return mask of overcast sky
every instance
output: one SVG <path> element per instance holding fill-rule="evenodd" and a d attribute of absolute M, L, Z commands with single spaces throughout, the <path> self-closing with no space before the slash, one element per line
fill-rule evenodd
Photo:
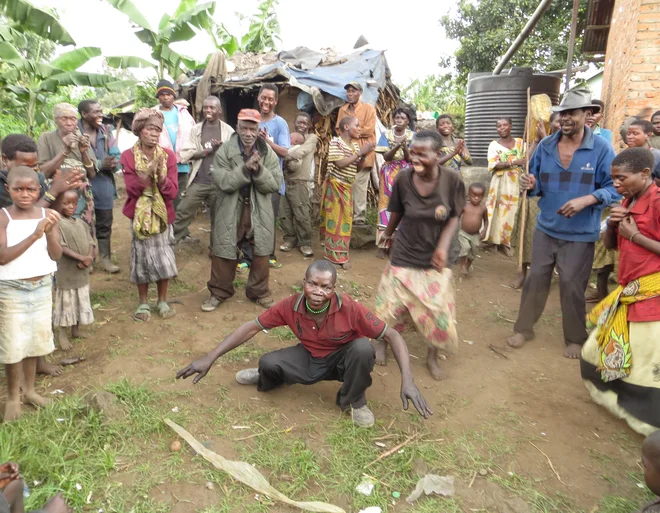
<path fill-rule="evenodd" d="M 335 47 L 341 52 L 350 50 L 361 34 L 367 38 L 373 48 L 385 50 L 395 83 L 405 86 L 415 79 L 439 72 L 438 63 L 442 55 L 455 51 L 455 44 L 445 39 L 439 20 L 450 9 L 449 2 L 426 0 L 409 0 L 405 2 L 384 1 L 336 0 L 323 4 L 307 0 L 281 0 L 277 10 L 281 28 L 281 49 L 291 49 L 297 46 L 306 46 L 312 49 Z M 32 0 L 37 4 L 55 8 L 60 15 L 61 21 L 74 38 L 78 46 L 100 46 L 104 55 L 136 55 L 148 59 L 150 51 L 133 34 L 128 19 L 102 0 Z M 246 16 L 256 12 L 259 0 L 243 0 L 239 3 L 221 0 L 216 3 L 216 21 L 225 23 L 230 32 L 242 34 L 247 28 L 246 22 L 239 23 L 236 11 Z M 173 14 L 180 0 L 132 0 L 155 29 L 164 13 Z M 174 45 L 172 49 L 203 61 L 213 48 L 206 35 L 199 35 L 193 41 Z M 98 71 L 98 62 L 83 68 L 89 71 Z M 385 4 L 393 6 L 385 9 Z"/>

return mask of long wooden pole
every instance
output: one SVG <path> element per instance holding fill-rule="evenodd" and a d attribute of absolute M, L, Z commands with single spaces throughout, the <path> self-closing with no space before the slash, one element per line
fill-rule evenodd
<path fill-rule="evenodd" d="M 572 73 L 574 50 L 576 37 L 579 6 L 580 0 L 573 0 L 573 6 L 571 28 L 569 45 L 568 49 L 567 66 L 565 80 L 565 87 L 564 92 L 568 91 L 570 87 L 570 82 Z"/>
<path fill-rule="evenodd" d="M 525 228 L 527 217 L 527 190 L 524 190 L 521 202 L 519 208 L 522 208 L 519 238 L 519 272 L 522 272 L 524 263 L 523 260 L 525 240 Z M 531 122 L 532 122 L 531 109 L 531 91 L 529 87 L 527 90 L 527 114 L 525 123 L 524 136 L 525 160 L 525 174 L 529 174 L 529 161 L 530 157 L 529 152 L 530 148 L 529 141 L 529 136 L 532 131 Z"/>

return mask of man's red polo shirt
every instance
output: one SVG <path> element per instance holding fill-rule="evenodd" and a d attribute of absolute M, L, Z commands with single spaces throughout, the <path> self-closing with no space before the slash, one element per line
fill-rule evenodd
<path fill-rule="evenodd" d="M 629 283 L 640 277 L 655 273 L 660 272 L 660 256 L 651 252 L 621 236 L 618 236 L 619 261 L 618 274 L 619 285 L 625 286 Z M 654 240 L 660 240 L 660 189 L 653 183 L 630 209 L 630 213 L 642 235 Z M 628 305 L 628 322 L 648 322 L 660 320 L 660 296 Z M 626 209 L 631 203 L 631 199 L 625 199 L 622 204 Z"/>
<path fill-rule="evenodd" d="M 300 293 L 281 301 L 258 317 L 257 322 L 263 330 L 267 330 L 280 326 L 287 325 L 314 358 L 324 358 L 345 344 L 356 339 L 363 337 L 379 340 L 383 337 L 388 328 L 387 324 L 359 303 L 348 296 L 336 293 L 332 296 L 328 315 L 319 328 L 315 322 L 308 314 L 305 307 L 304 294 Z"/>

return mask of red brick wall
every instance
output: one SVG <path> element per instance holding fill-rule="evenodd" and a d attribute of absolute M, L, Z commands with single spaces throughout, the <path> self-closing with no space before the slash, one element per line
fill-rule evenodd
<path fill-rule="evenodd" d="M 606 56 L 602 98 L 606 105 L 604 125 L 614 131 L 614 144 L 617 150 L 623 147 L 619 134 L 619 127 L 625 117 L 639 114 L 645 109 L 660 110 L 660 0 L 616 0 L 613 15 Z"/>

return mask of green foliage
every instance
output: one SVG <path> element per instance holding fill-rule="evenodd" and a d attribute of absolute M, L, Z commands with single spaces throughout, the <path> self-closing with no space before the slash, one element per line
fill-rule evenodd
<path fill-rule="evenodd" d="M 136 110 L 142 107 L 153 107 L 157 102 L 155 97 L 157 81 L 157 78 L 150 78 L 145 81 L 140 83 L 136 86 L 134 95 L 135 103 L 134 109 Z"/>
<path fill-rule="evenodd" d="M 137 82 L 135 77 L 131 71 L 126 69 L 115 69 L 108 66 L 107 63 L 104 63 L 103 73 L 114 77 L 118 81 L 125 81 L 125 83 L 136 83 L 135 87 L 126 87 L 112 91 L 106 88 L 95 88 L 94 93 L 104 111 L 108 111 L 119 105 L 126 103 L 134 98 L 134 91 L 137 86 Z"/>
<path fill-rule="evenodd" d="M 213 23 L 207 30 L 217 50 L 221 51 L 230 56 L 238 51 L 245 52 L 259 53 L 277 50 L 277 41 L 281 41 L 280 36 L 280 25 L 275 10 L 279 0 L 262 0 L 258 7 L 258 12 L 251 17 L 248 32 L 241 37 L 230 34 L 224 25 Z"/>
<path fill-rule="evenodd" d="M 263 0 L 258 7 L 258 12 L 252 17 L 248 33 L 243 36 L 241 40 L 241 46 L 245 52 L 257 53 L 276 50 L 277 47 L 276 40 L 280 41 L 280 27 L 275 8 L 278 4 L 278 0 Z"/>
<path fill-rule="evenodd" d="M 4 105 L 10 105 L 10 113 L 21 122 L 9 119 L 2 124 L 12 128 L 24 126 L 24 132 L 34 137 L 51 123 L 50 114 L 53 99 L 69 93 L 66 86 L 79 86 L 114 89 L 116 90 L 126 86 L 126 82 L 120 81 L 109 75 L 81 72 L 77 70 L 91 59 L 101 55 L 100 49 L 93 47 L 82 47 L 64 53 L 52 60 L 56 48 L 53 42 L 68 44 L 74 43 L 67 31 L 58 22 L 55 13 L 38 9 L 23 0 L 0 0 L 0 13 L 11 22 L 11 27 L 4 27 L 0 34 L 0 57 L 2 61 L 0 68 L 0 88 L 3 92 Z"/>
<path fill-rule="evenodd" d="M 465 104 L 466 100 L 465 93 L 465 87 L 460 84 L 457 78 L 449 74 L 438 76 L 428 76 L 421 81 L 416 79 L 408 86 L 402 89 L 402 96 L 406 102 L 414 104 L 418 111 L 427 111 L 452 114 L 456 131 L 460 133 L 464 124 Z"/>
<path fill-rule="evenodd" d="M 170 44 L 178 42 L 191 40 L 197 34 L 196 30 L 204 30 L 208 32 L 213 24 L 212 19 L 215 9 L 215 2 L 211 2 L 200 4 L 195 0 L 182 0 L 173 15 L 164 14 L 160 21 L 157 30 L 152 29 L 145 17 L 130 0 L 107 0 L 109 4 L 128 17 L 131 22 L 137 26 L 136 37 L 151 48 L 153 63 L 133 57 L 108 57 L 108 64 L 113 67 L 132 65 L 132 67 L 152 67 L 156 69 L 159 78 L 164 78 L 166 71 L 170 76 L 175 78 L 189 70 L 194 70 L 203 65 L 188 57 L 182 55 L 171 49 Z"/>
<path fill-rule="evenodd" d="M 60 23 L 55 12 L 49 9 L 36 7 L 25 0 L 0 0 L 0 12 L 14 23 L 13 28 L 20 32 L 30 32 L 50 41 L 64 45 L 74 45 L 75 42 L 69 33 Z"/>
<path fill-rule="evenodd" d="M 538 0 L 459 0 L 456 15 L 445 15 L 440 21 L 448 37 L 460 42 L 460 46 L 454 55 L 459 83 L 465 85 L 469 72 L 492 71 L 501 57 L 522 29 L 538 5 Z M 572 12 L 572 2 L 552 2 L 532 33 L 512 58 L 507 66 L 528 66 L 537 71 L 548 71 L 566 68 Z M 587 0 L 581 0 L 578 22 L 578 35 L 582 33 L 586 18 Z M 575 46 L 574 67 L 585 62 L 580 52 L 581 44 L 581 37 L 577 37 Z"/>

